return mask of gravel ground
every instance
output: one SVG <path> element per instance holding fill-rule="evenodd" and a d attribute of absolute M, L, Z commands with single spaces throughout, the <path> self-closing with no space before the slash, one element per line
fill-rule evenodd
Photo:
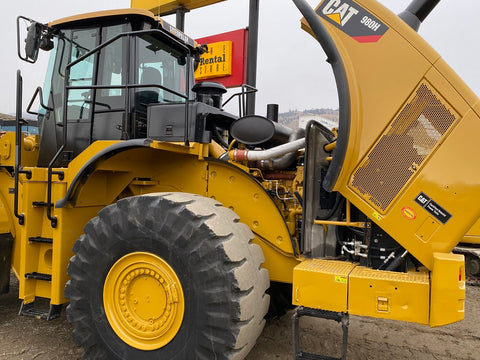
<path fill-rule="evenodd" d="M 350 321 L 348 349 L 348 360 L 416 359 L 421 360 L 480 359 L 480 286 L 467 286 L 466 318 L 461 322 L 438 328 L 429 328 L 424 326 L 402 322 L 351 316 Z M 0 360 L 24 360 L 81 359 L 83 351 L 74 345 L 71 336 L 72 328 L 66 319 L 64 310 L 60 318 L 49 322 L 17 315 L 20 303 L 17 297 L 18 283 L 14 280 L 9 294 L 0 296 Z M 291 312 L 281 318 L 268 321 L 266 326 L 254 349 L 246 360 L 292 360 Z M 339 356 L 341 343 L 341 326 L 334 322 L 320 319 L 301 318 L 301 345 L 303 350 L 330 356 Z"/>

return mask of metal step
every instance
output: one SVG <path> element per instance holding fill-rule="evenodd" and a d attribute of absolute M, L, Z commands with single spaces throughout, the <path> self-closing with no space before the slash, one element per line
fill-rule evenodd
<path fill-rule="evenodd" d="M 26 273 L 25 276 L 26 279 L 33 279 L 47 281 L 51 281 L 53 275 L 41 273 L 35 272 L 31 272 L 33 273 Z"/>
<path fill-rule="evenodd" d="M 48 238 L 37 236 L 39 237 L 30 237 L 29 240 L 31 242 L 42 243 L 53 244 L 53 240 L 52 238 Z"/>
<path fill-rule="evenodd" d="M 343 314 L 345 313 L 329 311 L 320 309 L 315 309 L 307 307 L 299 306 L 296 311 L 298 316 L 300 317 L 302 316 L 315 317 L 329 320 L 333 320 L 337 322 L 341 322 L 344 315 Z"/>
<path fill-rule="evenodd" d="M 338 358 L 334 358 L 332 357 L 315 354 L 307 353 L 301 351 L 296 355 L 296 359 L 299 360 L 338 360 Z"/>
<path fill-rule="evenodd" d="M 294 356 L 294 360 L 346 360 L 348 337 L 349 316 L 347 313 L 327 311 L 325 310 L 315 309 L 301 306 L 296 309 L 292 321 Z M 316 317 L 335 321 L 341 324 L 343 332 L 342 343 L 342 353 L 340 358 L 308 353 L 300 350 L 300 335 L 299 320 L 301 316 Z"/>
<path fill-rule="evenodd" d="M 34 302 L 25 305 L 23 300 L 19 311 L 19 315 L 32 317 L 49 321 L 59 317 L 61 313 L 62 305 L 49 305 L 49 309 L 45 311 L 43 310 L 39 310 L 34 308 Z"/>
<path fill-rule="evenodd" d="M 43 201 L 36 201 L 32 202 L 32 204 L 34 207 L 47 207 L 47 203 Z M 51 204 L 52 206 L 55 204 Z"/>

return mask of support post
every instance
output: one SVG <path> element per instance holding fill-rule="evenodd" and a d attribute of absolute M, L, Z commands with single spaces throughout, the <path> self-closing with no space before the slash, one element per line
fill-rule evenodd
<path fill-rule="evenodd" d="M 186 30 L 184 30 L 185 26 L 185 13 L 189 12 L 189 10 L 183 7 L 180 7 L 176 9 L 176 28 L 183 32 Z"/>
<path fill-rule="evenodd" d="M 258 43 L 258 35 L 259 13 L 259 0 L 250 0 L 249 11 L 248 43 L 247 66 L 247 85 L 251 86 L 255 88 L 256 86 L 257 63 Z M 253 115 L 255 112 L 255 92 L 247 94 L 247 115 Z"/>

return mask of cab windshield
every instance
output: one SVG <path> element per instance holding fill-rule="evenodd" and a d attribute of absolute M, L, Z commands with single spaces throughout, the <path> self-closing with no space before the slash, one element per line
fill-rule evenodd
<path fill-rule="evenodd" d="M 67 122 L 89 122 L 102 121 L 103 114 L 109 113 L 109 118 L 113 118 L 112 114 L 124 112 L 127 103 L 125 97 L 128 93 L 130 106 L 129 113 L 144 112 L 146 106 L 152 103 L 183 103 L 187 97 L 186 84 L 186 68 L 187 56 L 184 49 L 176 49 L 167 43 L 156 32 L 121 37 L 70 67 L 67 95 Z M 45 102 L 53 109 L 56 123 L 63 123 L 63 112 L 66 69 L 67 65 L 84 56 L 103 42 L 107 41 L 127 30 L 125 24 L 73 30 L 62 30 L 59 37 L 54 40 L 55 47 L 51 55 L 47 76 L 44 87 Z M 133 45 L 136 49 L 134 59 L 126 51 Z M 190 84 L 193 84 L 193 71 L 191 77 Z M 131 66 L 127 66 L 128 60 Z M 121 118 L 120 113 L 117 118 Z"/>
<path fill-rule="evenodd" d="M 184 96 L 186 95 L 185 83 L 186 69 L 186 54 L 174 49 L 152 35 L 140 35 L 137 39 L 137 56 L 138 66 L 136 66 L 137 74 L 136 74 L 138 83 L 143 85 L 150 84 L 157 84 L 163 87 L 139 88 L 138 91 L 151 91 L 154 102 L 184 102 L 186 99 L 174 93 L 178 93 Z"/>

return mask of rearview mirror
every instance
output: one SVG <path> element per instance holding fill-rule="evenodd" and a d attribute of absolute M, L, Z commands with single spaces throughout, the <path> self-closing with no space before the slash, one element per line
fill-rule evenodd
<path fill-rule="evenodd" d="M 32 22 L 28 29 L 27 36 L 25 40 L 25 52 L 26 58 L 34 62 L 37 60 L 40 46 L 40 42 L 42 34 L 42 25 L 36 22 Z"/>
<path fill-rule="evenodd" d="M 42 49 L 47 51 L 53 49 L 53 43 L 48 33 L 48 27 L 31 19 L 21 16 L 17 17 L 17 46 L 18 56 L 23 60 L 30 63 L 35 63 L 38 57 L 39 49 Z M 21 39 L 24 39 L 25 45 L 21 47 Z"/>

